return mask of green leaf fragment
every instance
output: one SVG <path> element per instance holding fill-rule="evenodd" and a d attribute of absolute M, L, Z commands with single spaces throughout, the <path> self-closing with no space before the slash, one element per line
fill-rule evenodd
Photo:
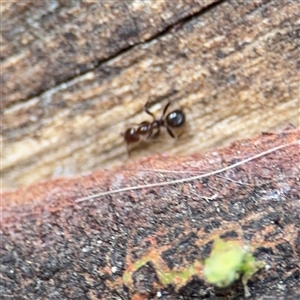
<path fill-rule="evenodd" d="M 237 279 L 241 276 L 245 291 L 245 295 L 247 298 L 250 294 L 247 285 L 248 280 L 260 269 L 264 267 L 265 263 L 261 261 L 255 261 L 254 256 L 243 247 L 234 241 L 229 241 L 225 242 L 220 239 L 215 239 L 214 246 L 211 255 L 205 262 L 204 271 L 204 275 L 206 279 L 209 283 L 213 284 L 219 287 L 226 287 L 230 285 Z"/>

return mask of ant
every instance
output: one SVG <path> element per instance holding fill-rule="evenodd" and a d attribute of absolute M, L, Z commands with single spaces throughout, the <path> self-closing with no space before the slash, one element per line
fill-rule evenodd
<path fill-rule="evenodd" d="M 156 138 L 160 133 L 161 127 L 165 127 L 169 135 L 173 138 L 175 138 L 175 136 L 170 128 L 174 128 L 181 127 L 185 122 L 185 116 L 182 110 L 178 109 L 171 112 L 166 115 L 166 113 L 171 103 L 170 100 L 165 106 L 161 117 L 158 119 L 155 118 L 154 114 L 149 111 L 149 102 L 147 101 L 144 107 L 145 112 L 151 116 L 152 116 L 153 120 L 152 122 L 145 121 L 139 124 L 137 129 L 133 127 L 127 129 L 123 135 L 125 141 L 127 145 L 127 151 L 129 155 L 128 145 L 134 143 L 138 142 L 143 139 L 143 140 L 147 140 L 150 138 Z"/>

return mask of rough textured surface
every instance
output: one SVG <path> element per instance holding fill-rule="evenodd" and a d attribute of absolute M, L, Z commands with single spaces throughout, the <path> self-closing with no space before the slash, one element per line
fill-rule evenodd
<path fill-rule="evenodd" d="M 108 172 L 96 173 L 83 177 L 49 181 L 2 194 L 1 245 L 1 295 L 6 299 L 152 299 L 243 299 L 243 287 L 239 281 L 228 289 L 217 289 L 207 284 L 202 277 L 203 260 L 209 255 L 213 239 L 218 236 L 229 240 L 233 239 L 250 246 L 256 258 L 265 261 L 270 268 L 258 272 L 248 284 L 253 299 L 298 299 L 300 295 L 299 277 L 300 241 L 299 130 L 291 128 L 280 134 L 265 134 L 253 140 L 246 140 L 232 144 L 229 148 L 188 157 L 153 156 L 136 163 L 132 163 Z M 79 198 L 101 192 L 139 184 L 156 183 L 202 174 L 226 167 L 280 145 L 286 146 L 223 172 L 187 182 L 135 190 L 98 197 L 91 201 L 76 202 Z M 178 275 L 184 272 L 190 275 L 181 281 Z M 168 278 L 173 277 L 173 281 L 164 284 L 168 273 Z"/>
<path fill-rule="evenodd" d="M 232 1 L 176 1 L 176 6 L 167 1 L 117 1 L 9 1 L 1 3 L 2 41 L 1 45 L 2 115 L 2 136 L 4 151 L 2 155 L 3 187 L 10 188 L 34 182 L 38 179 L 70 174 L 120 164 L 127 159 L 126 149 L 119 134 L 127 127 L 149 118 L 143 111 L 144 102 L 151 100 L 155 105 L 151 109 L 158 116 L 168 99 L 173 102 L 172 108 L 180 106 L 185 110 L 187 117 L 185 131 L 178 141 L 168 137 L 165 133 L 155 142 L 140 146 L 132 152 L 132 159 L 159 152 L 187 154 L 224 145 L 238 138 L 244 138 L 291 123 L 298 126 L 299 85 L 299 2 L 286 0 Z"/>

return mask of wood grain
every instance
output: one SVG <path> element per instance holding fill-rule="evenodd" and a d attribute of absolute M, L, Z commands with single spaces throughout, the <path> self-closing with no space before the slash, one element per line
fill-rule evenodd
<path fill-rule="evenodd" d="M 83 172 L 120 165 L 128 160 L 125 146 L 120 135 L 127 127 L 150 118 L 142 111 L 147 99 L 153 103 L 152 111 L 158 116 L 167 101 L 172 101 L 172 108 L 182 107 L 186 113 L 187 123 L 181 137 L 173 141 L 164 131 L 158 140 L 134 147 L 130 160 L 156 153 L 188 154 L 225 145 L 234 140 L 252 136 L 260 132 L 282 128 L 288 123 L 299 126 L 299 5 L 298 1 L 190 1 L 177 1 L 175 6 L 168 1 L 143 2 L 139 1 L 124 2 L 120 0 L 104 2 L 72 1 L 28 1 L 2 4 L 2 30 L 1 56 L 3 89 L 1 102 L 3 151 L 2 156 L 3 188 L 10 188 L 24 185 L 46 178 Z"/>

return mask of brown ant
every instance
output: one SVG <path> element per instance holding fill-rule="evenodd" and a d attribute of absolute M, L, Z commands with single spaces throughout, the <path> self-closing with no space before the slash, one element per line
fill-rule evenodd
<path fill-rule="evenodd" d="M 157 137 L 160 133 L 161 127 L 165 127 L 169 135 L 173 138 L 175 138 L 175 136 L 170 128 L 174 128 L 181 127 L 185 122 L 185 116 L 182 110 L 178 109 L 171 112 L 166 115 L 166 113 L 169 107 L 171 102 L 168 102 L 164 108 L 162 115 L 160 119 L 156 119 L 153 113 L 149 112 L 149 102 L 147 102 L 144 107 L 145 112 L 151 116 L 152 116 L 153 120 L 152 122 L 145 121 L 139 124 L 137 129 L 133 127 L 127 129 L 123 135 L 125 141 L 127 145 L 127 151 L 129 155 L 128 145 L 134 143 L 138 142 L 143 139 L 146 140 Z"/>

